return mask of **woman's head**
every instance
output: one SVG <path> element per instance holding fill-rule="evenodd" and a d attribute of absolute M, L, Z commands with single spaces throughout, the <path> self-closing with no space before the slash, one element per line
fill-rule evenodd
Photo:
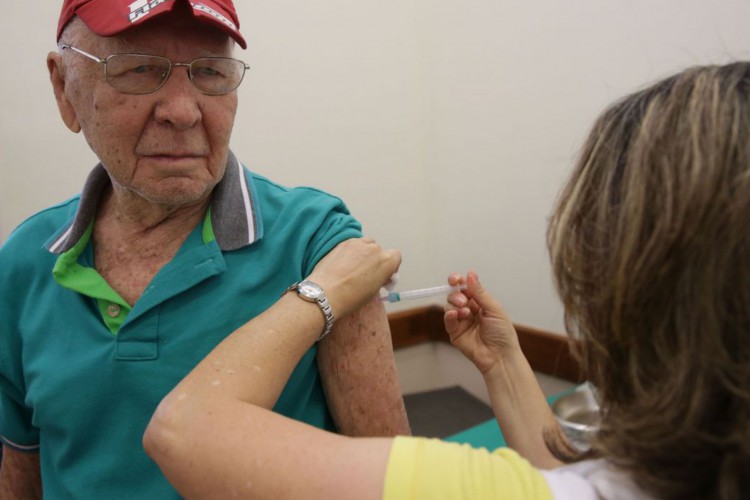
<path fill-rule="evenodd" d="M 750 63 L 691 68 L 615 103 L 597 119 L 569 182 L 564 189 L 547 232 L 555 280 L 565 306 L 567 329 L 580 342 L 580 357 L 591 381 L 599 388 L 605 417 L 596 449 L 632 471 L 646 487 L 665 496 L 683 496 L 697 491 L 676 487 L 680 482 L 705 493 L 716 491 L 716 477 L 729 477 L 750 465 L 750 195 Z"/>

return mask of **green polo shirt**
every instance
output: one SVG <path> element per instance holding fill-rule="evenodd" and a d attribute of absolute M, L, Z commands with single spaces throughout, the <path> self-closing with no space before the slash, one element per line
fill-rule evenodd
<path fill-rule="evenodd" d="M 0 251 L 0 435 L 5 445 L 21 450 L 39 451 L 45 498 L 135 499 L 180 498 L 143 451 L 140 439 L 159 400 L 226 335 L 273 304 L 288 285 L 305 277 L 322 256 L 344 239 L 360 236 L 360 226 L 339 199 L 311 188 L 287 189 L 246 170 L 230 155 L 225 176 L 215 190 L 208 217 L 192 231 L 172 261 L 161 269 L 132 308 L 95 272 L 90 234 L 100 194 L 109 186 L 109 179 L 101 165 L 93 170 L 80 196 L 32 216 L 14 231 Z M 298 364 L 274 409 L 280 413 L 322 428 L 333 428 L 315 362 L 314 346 Z"/>

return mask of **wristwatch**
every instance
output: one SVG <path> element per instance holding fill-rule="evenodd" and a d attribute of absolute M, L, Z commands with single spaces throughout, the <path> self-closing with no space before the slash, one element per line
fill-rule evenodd
<path fill-rule="evenodd" d="M 320 308 L 325 320 L 325 326 L 322 333 L 318 339 L 319 342 L 322 339 L 329 333 L 333 326 L 334 320 L 332 309 L 323 289 L 317 284 L 309 280 L 305 280 L 293 284 L 286 289 L 284 294 L 291 291 L 296 291 L 299 297 L 306 301 L 316 303 Z"/>

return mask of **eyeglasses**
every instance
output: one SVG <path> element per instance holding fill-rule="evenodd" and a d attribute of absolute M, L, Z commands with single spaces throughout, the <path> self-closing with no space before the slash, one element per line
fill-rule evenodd
<path fill-rule="evenodd" d="M 159 56 L 127 53 L 111 55 L 104 59 L 95 56 L 71 45 L 63 44 L 60 49 L 69 49 L 103 65 L 106 81 L 118 91 L 128 94 L 147 94 L 159 90 L 169 78 L 173 67 L 182 66 L 188 68 L 189 79 L 194 87 L 201 93 L 214 96 L 228 94 L 239 86 L 249 65 L 238 59 L 223 57 L 206 57 L 198 58 L 188 63 L 175 63 L 164 57 Z"/>

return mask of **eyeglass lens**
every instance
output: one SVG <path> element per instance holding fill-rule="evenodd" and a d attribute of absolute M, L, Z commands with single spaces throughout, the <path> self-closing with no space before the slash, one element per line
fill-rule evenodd
<path fill-rule="evenodd" d="M 107 81 L 116 89 L 125 93 L 141 94 L 155 91 L 161 86 L 169 75 L 171 63 L 167 58 L 156 56 L 133 54 L 119 54 L 108 57 L 106 67 L 106 73 Z M 244 63 L 236 59 L 215 57 L 195 59 L 190 65 L 190 78 L 194 86 L 201 92 L 211 95 L 219 95 L 228 93 L 238 87 L 244 77 L 245 67 Z"/>

